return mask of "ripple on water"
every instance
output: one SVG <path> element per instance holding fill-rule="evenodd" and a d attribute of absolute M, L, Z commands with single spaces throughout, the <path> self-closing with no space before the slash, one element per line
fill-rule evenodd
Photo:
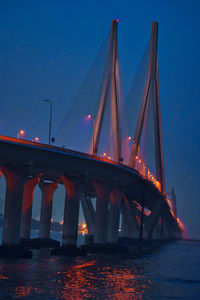
<path fill-rule="evenodd" d="M 184 243 L 180 242 L 169 245 L 154 254 L 146 256 L 141 259 L 133 260 L 120 260 L 114 257 L 104 256 L 100 257 L 90 256 L 84 259 L 76 258 L 64 258 L 46 257 L 44 252 L 41 254 L 35 251 L 33 260 L 18 260 L 10 261 L 8 260 L 0 261 L 0 299 L 114 299 L 198 299 L 199 295 L 199 289 L 200 279 L 199 268 L 195 263 L 200 257 L 200 243 L 195 247 L 189 243 Z M 186 255 L 190 252 L 190 256 Z"/>

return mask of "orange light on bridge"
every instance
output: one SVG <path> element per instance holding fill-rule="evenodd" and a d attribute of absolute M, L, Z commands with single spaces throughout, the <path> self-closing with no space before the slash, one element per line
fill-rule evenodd
<path fill-rule="evenodd" d="M 173 206 L 170 199 L 167 197 L 166 196 L 166 200 L 171 210 L 173 211 Z"/>
<path fill-rule="evenodd" d="M 161 193 L 161 183 L 158 181 L 156 181 L 156 186 Z"/>
<path fill-rule="evenodd" d="M 91 119 L 92 117 L 90 113 L 87 117 L 87 119 Z"/>
<path fill-rule="evenodd" d="M 107 154 L 104 152 L 103 155 L 105 158 Z"/>
<path fill-rule="evenodd" d="M 34 141 L 37 142 L 39 142 L 39 138 L 37 137 L 35 137 Z"/>
<path fill-rule="evenodd" d="M 177 222 L 179 227 L 181 231 L 184 231 L 185 230 L 185 226 L 184 225 L 178 217 L 177 218 Z"/>
<path fill-rule="evenodd" d="M 119 20 L 119 19 L 115 19 L 115 20 L 118 24 Z"/>
<path fill-rule="evenodd" d="M 109 155 L 108 159 L 110 160 L 111 158 Z"/>
<path fill-rule="evenodd" d="M 129 141 L 132 141 L 130 140 L 132 139 L 130 135 L 128 138 Z"/>

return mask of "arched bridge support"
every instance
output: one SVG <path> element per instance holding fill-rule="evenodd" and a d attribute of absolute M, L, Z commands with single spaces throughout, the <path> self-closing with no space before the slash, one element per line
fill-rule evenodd
<path fill-rule="evenodd" d="M 139 238 L 139 225 L 136 217 L 137 213 L 136 208 L 132 207 L 131 202 L 130 204 L 129 200 L 125 194 L 123 196 L 123 202 L 121 212 L 122 210 L 122 226 L 121 237 L 134 238 Z"/>
<path fill-rule="evenodd" d="M 107 242 L 110 243 L 116 243 L 118 242 L 119 232 L 120 213 L 120 210 L 122 198 L 122 193 L 116 189 L 110 193 L 110 205 L 108 223 L 108 231 Z"/>
<path fill-rule="evenodd" d="M 118 190 L 111 187 L 113 186 L 108 187 L 94 180 L 93 185 L 97 195 L 96 209 L 95 227 L 94 236 L 94 244 L 118 243 L 119 232 L 120 210 L 121 205 L 122 193 Z"/>
<path fill-rule="evenodd" d="M 153 234 L 154 229 L 159 225 L 158 222 L 158 221 L 162 214 L 163 204 L 163 202 L 161 198 L 159 198 L 152 211 L 151 215 L 150 215 L 146 224 L 146 228 L 148 233 L 148 239 L 151 239 Z M 155 231 L 156 233 L 156 230 Z M 156 236 L 157 238 L 157 235 Z"/>
<path fill-rule="evenodd" d="M 32 178 L 27 181 L 26 182 L 24 186 L 23 201 L 22 215 L 21 232 L 21 238 L 24 239 L 29 239 L 30 237 L 30 236 L 32 214 L 33 193 L 36 186 L 39 182 L 39 177 L 35 177 L 33 178 Z"/>
<path fill-rule="evenodd" d="M 6 181 L 6 195 L 5 200 L 4 219 L 2 239 L 2 245 L 6 246 L 9 245 L 19 245 L 20 243 L 21 218 L 22 216 L 22 207 L 23 201 L 24 185 L 27 179 L 27 173 L 25 168 L 20 168 L 2 167 L 1 169 L 5 177 Z"/>
<path fill-rule="evenodd" d="M 41 181 L 39 184 L 42 194 L 42 198 L 41 209 L 40 220 L 39 237 L 41 238 L 45 238 L 49 239 L 50 237 L 51 221 L 52 213 L 52 209 L 53 195 L 58 186 L 58 183 L 56 182 L 50 183 Z"/>
<path fill-rule="evenodd" d="M 110 191 L 104 186 L 100 183 L 94 180 L 93 185 L 97 195 L 96 208 L 96 215 L 95 226 L 94 243 L 97 244 L 103 244 L 107 243 L 108 223 L 108 213 L 109 195 Z"/>
<path fill-rule="evenodd" d="M 84 194 L 86 193 L 82 193 L 81 198 L 81 203 L 83 211 L 87 226 L 88 231 L 88 235 L 90 236 L 94 236 L 95 228 L 95 223 L 96 213 L 93 206 L 90 196 L 86 195 Z"/>
<path fill-rule="evenodd" d="M 77 243 L 78 225 L 79 214 L 80 200 L 82 193 L 82 189 L 80 181 L 77 179 L 66 178 L 64 175 L 60 177 L 61 181 L 65 187 L 65 201 L 64 216 L 63 231 L 62 242 L 62 246 L 76 246 Z"/>

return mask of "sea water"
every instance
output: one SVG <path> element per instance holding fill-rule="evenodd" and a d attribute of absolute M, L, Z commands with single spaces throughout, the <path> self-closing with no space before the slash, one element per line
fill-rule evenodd
<path fill-rule="evenodd" d="M 137 299 L 180 299 L 193 300 L 200 299 L 200 242 L 187 242 L 179 241 L 167 245 L 152 253 L 136 259 L 125 259 L 110 255 L 89 255 L 84 258 L 52 257 L 48 251 L 34 251 L 33 259 L 0 260 L 0 299 L 63 299 Z M 52 233 L 52 238 L 61 239 L 61 233 Z M 83 243 L 83 237 L 79 237 L 79 243 Z M 36 236 L 37 232 L 32 231 L 32 237 Z"/>

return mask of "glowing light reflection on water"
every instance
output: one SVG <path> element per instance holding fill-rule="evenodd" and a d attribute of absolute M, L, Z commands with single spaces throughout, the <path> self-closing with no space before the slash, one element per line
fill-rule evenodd
<path fill-rule="evenodd" d="M 193 243 L 179 242 L 171 244 L 152 254 L 139 259 L 134 260 L 130 259 L 126 260 L 111 256 L 89 256 L 85 258 L 60 258 L 48 256 L 48 252 L 40 251 L 35 251 L 33 259 L 29 260 L 0 260 L 0 299 L 88 299 L 134 299 L 138 300 L 145 299 L 198 299 L 199 295 L 200 277 L 199 269 L 200 253 L 200 243 Z"/>
<path fill-rule="evenodd" d="M 23 260 L 1 264 L 0 269 L 1 278 L 0 287 L 4 286 L 0 293 L 4 298 L 13 296 L 16 298 L 21 297 L 25 297 L 25 299 L 48 296 L 48 299 L 130 299 L 134 294 L 134 299 L 143 299 L 142 296 L 146 288 L 151 285 L 151 281 L 139 274 L 134 274 L 134 268 L 130 269 L 129 265 L 125 266 L 123 263 L 118 265 L 114 260 L 111 264 L 106 260 L 100 261 L 96 259 L 89 260 L 75 259 L 53 259 L 55 260 L 35 258 L 33 264 Z M 139 272 L 143 272 L 142 268 Z"/>

